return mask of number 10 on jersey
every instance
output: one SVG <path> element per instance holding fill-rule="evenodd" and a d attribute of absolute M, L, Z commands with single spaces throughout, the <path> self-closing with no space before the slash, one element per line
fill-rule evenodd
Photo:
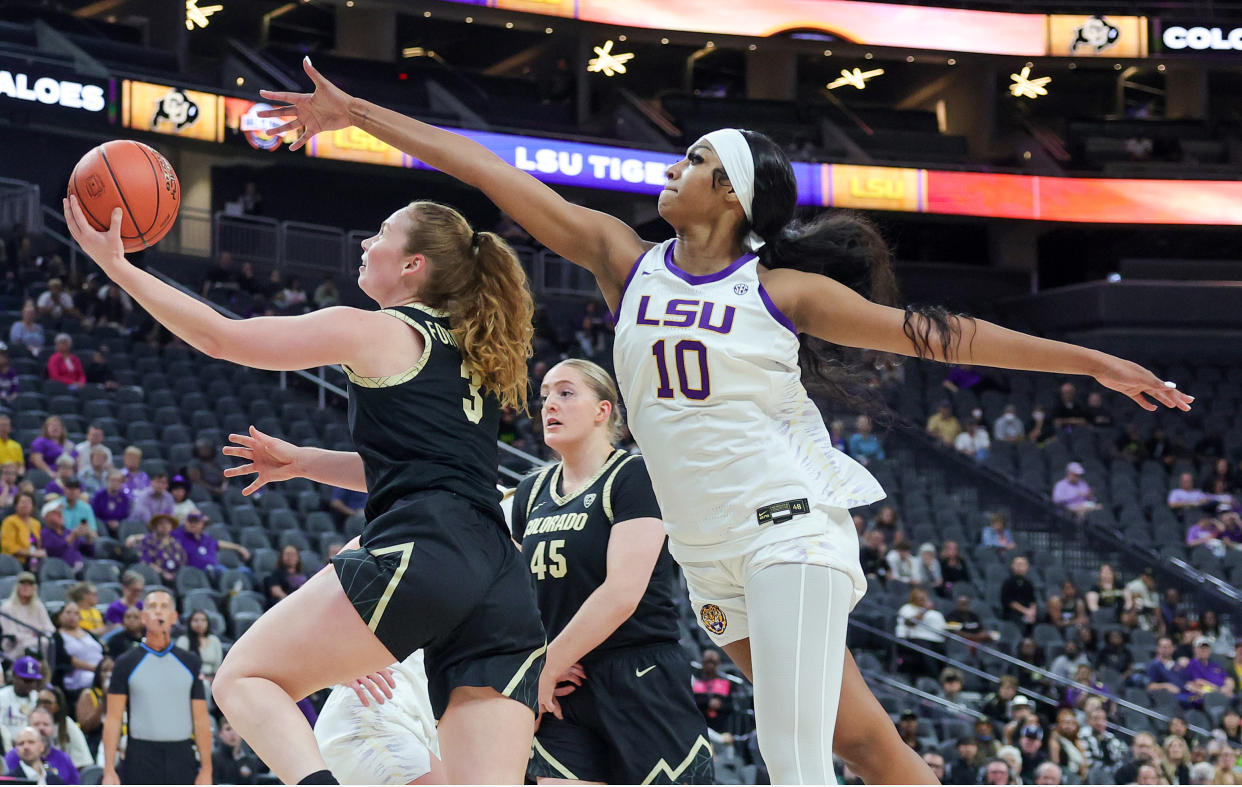
<path fill-rule="evenodd" d="M 710 394 L 710 385 L 707 349 L 701 341 L 686 339 L 678 342 L 671 348 L 677 377 L 677 385 L 682 395 L 689 399 L 700 401 L 705 400 Z M 659 340 L 653 344 L 651 352 L 655 356 L 659 383 L 656 397 L 664 399 L 674 398 L 674 391 L 670 379 L 665 340 Z"/>

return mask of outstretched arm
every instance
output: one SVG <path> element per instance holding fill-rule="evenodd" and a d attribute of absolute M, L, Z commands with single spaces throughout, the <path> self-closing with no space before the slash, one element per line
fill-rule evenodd
<path fill-rule="evenodd" d="M 946 355 L 936 341 L 929 342 L 933 360 L 1019 370 L 1093 376 L 1103 386 L 1127 395 L 1146 410 L 1155 411 L 1158 404 L 1187 411 L 1195 398 L 1168 386 L 1149 371 L 1136 364 L 1100 351 L 1016 332 L 983 320 L 960 320 L 961 338 Z M 915 346 L 905 331 L 905 311 L 871 302 L 848 287 L 828 277 L 787 269 L 767 271 L 764 283 L 776 304 L 793 320 L 798 330 L 835 344 L 909 356 L 916 355 Z M 917 315 L 911 318 L 916 332 L 922 327 L 923 318 Z"/>
<path fill-rule="evenodd" d="M 563 257 L 593 272 L 611 306 L 615 306 L 619 290 L 636 258 L 648 248 L 631 228 L 613 216 L 572 204 L 526 172 L 509 165 L 485 147 L 465 137 L 421 122 L 349 95 L 320 75 L 307 58 L 303 65 L 316 90 L 311 94 L 270 91 L 260 91 L 264 98 L 289 104 L 259 113 L 266 117 L 293 118 L 268 133 L 277 134 L 300 129 L 302 133 L 290 149 L 297 150 L 315 134 L 355 126 L 434 168 L 479 189 L 542 244 Z"/>
<path fill-rule="evenodd" d="M 221 450 L 225 455 L 243 459 L 248 463 L 223 470 L 226 478 L 254 474 L 255 478 L 242 491 L 243 495 L 250 495 L 267 484 L 301 477 L 321 483 L 362 492 L 368 491 L 362 458 L 355 452 L 333 451 L 318 448 L 297 446 L 266 434 L 251 426 L 248 434 L 231 434 L 229 438 L 233 445 L 227 445 Z"/>
<path fill-rule="evenodd" d="M 375 336 L 391 328 L 391 318 L 378 313 L 345 307 L 333 307 L 294 317 L 262 317 L 240 320 L 228 319 L 209 306 L 133 265 L 125 258 L 120 234 L 122 210 L 114 209 L 108 232 L 97 231 L 87 220 L 75 195 L 63 201 L 67 225 L 75 240 L 111 280 L 138 302 L 155 320 L 202 353 L 250 367 L 276 371 L 296 370 L 326 365 L 347 364 L 363 375 L 394 373 L 370 371 L 392 361 L 383 357 L 387 342 L 375 342 Z"/>

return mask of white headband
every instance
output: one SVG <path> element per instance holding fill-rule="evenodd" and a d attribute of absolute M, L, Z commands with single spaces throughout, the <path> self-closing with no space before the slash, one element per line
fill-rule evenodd
<path fill-rule="evenodd" d="M 742 133 L 734 127 L 716 130 L 704 135 L 703 139 L 712 145 L 720 159 L 734 191 L 741 205 L 747 220 L 753 222 L 752 213 L 752 204 L 754 193 L 754 162 L 750 147 Z M 756 251 L 766 242 L 752 230 L 742 244 L 748 251 Z"/>

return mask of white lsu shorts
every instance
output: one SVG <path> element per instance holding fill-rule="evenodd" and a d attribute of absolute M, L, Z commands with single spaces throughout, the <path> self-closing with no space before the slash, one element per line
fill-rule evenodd
<path fill-rule="evenodd" d="M 436 724 L 430 705 L 422 650 L 417 650 L 404 661 L 391 666 L 394 676 L 393 697 L 378 705 L 371 697 L 365 708 L 352 688 L 336 685 L 325 704 L 314 729 L 315 736 L 328 767 L 341 784 L 407 784 L 427 774 L 431 768 L 430 755 L 439 756 Z"/>
<path fill-rule="evenodd" d="M 847 508 L 815 508 L 804 517 L 821 517 L 824 526 L 819 534 L 798 536 L 757 547 L 727 558 L 705 561 L 679 561 L 687 584 L 690 600 L 700 626 L 718 647 L 750 637 L 746 587 L 755 574 L 767 567 L 784 564 L 822 566 L 836 569 L 849 577 L 854 590 L 848 606 L 851 611 L 866 593 L 867 582 L 860 565 L 858 540 L 852 518 Z"/>

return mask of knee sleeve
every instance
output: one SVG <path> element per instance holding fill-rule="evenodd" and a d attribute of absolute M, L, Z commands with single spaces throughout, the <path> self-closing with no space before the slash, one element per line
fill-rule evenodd
<path fill-rule="evenodd" d="M 851 579 L 843 572 L 828 567 L 800 564 L 781 564 L 760 570 L 747 582 L 746 593 L 754 683 L 755 713 L 760 749 L 775 784 L 830 784 L 835 782 L 832 753 L 834 732 L 840 698 L 848 617 L 853 590 Z"/>

